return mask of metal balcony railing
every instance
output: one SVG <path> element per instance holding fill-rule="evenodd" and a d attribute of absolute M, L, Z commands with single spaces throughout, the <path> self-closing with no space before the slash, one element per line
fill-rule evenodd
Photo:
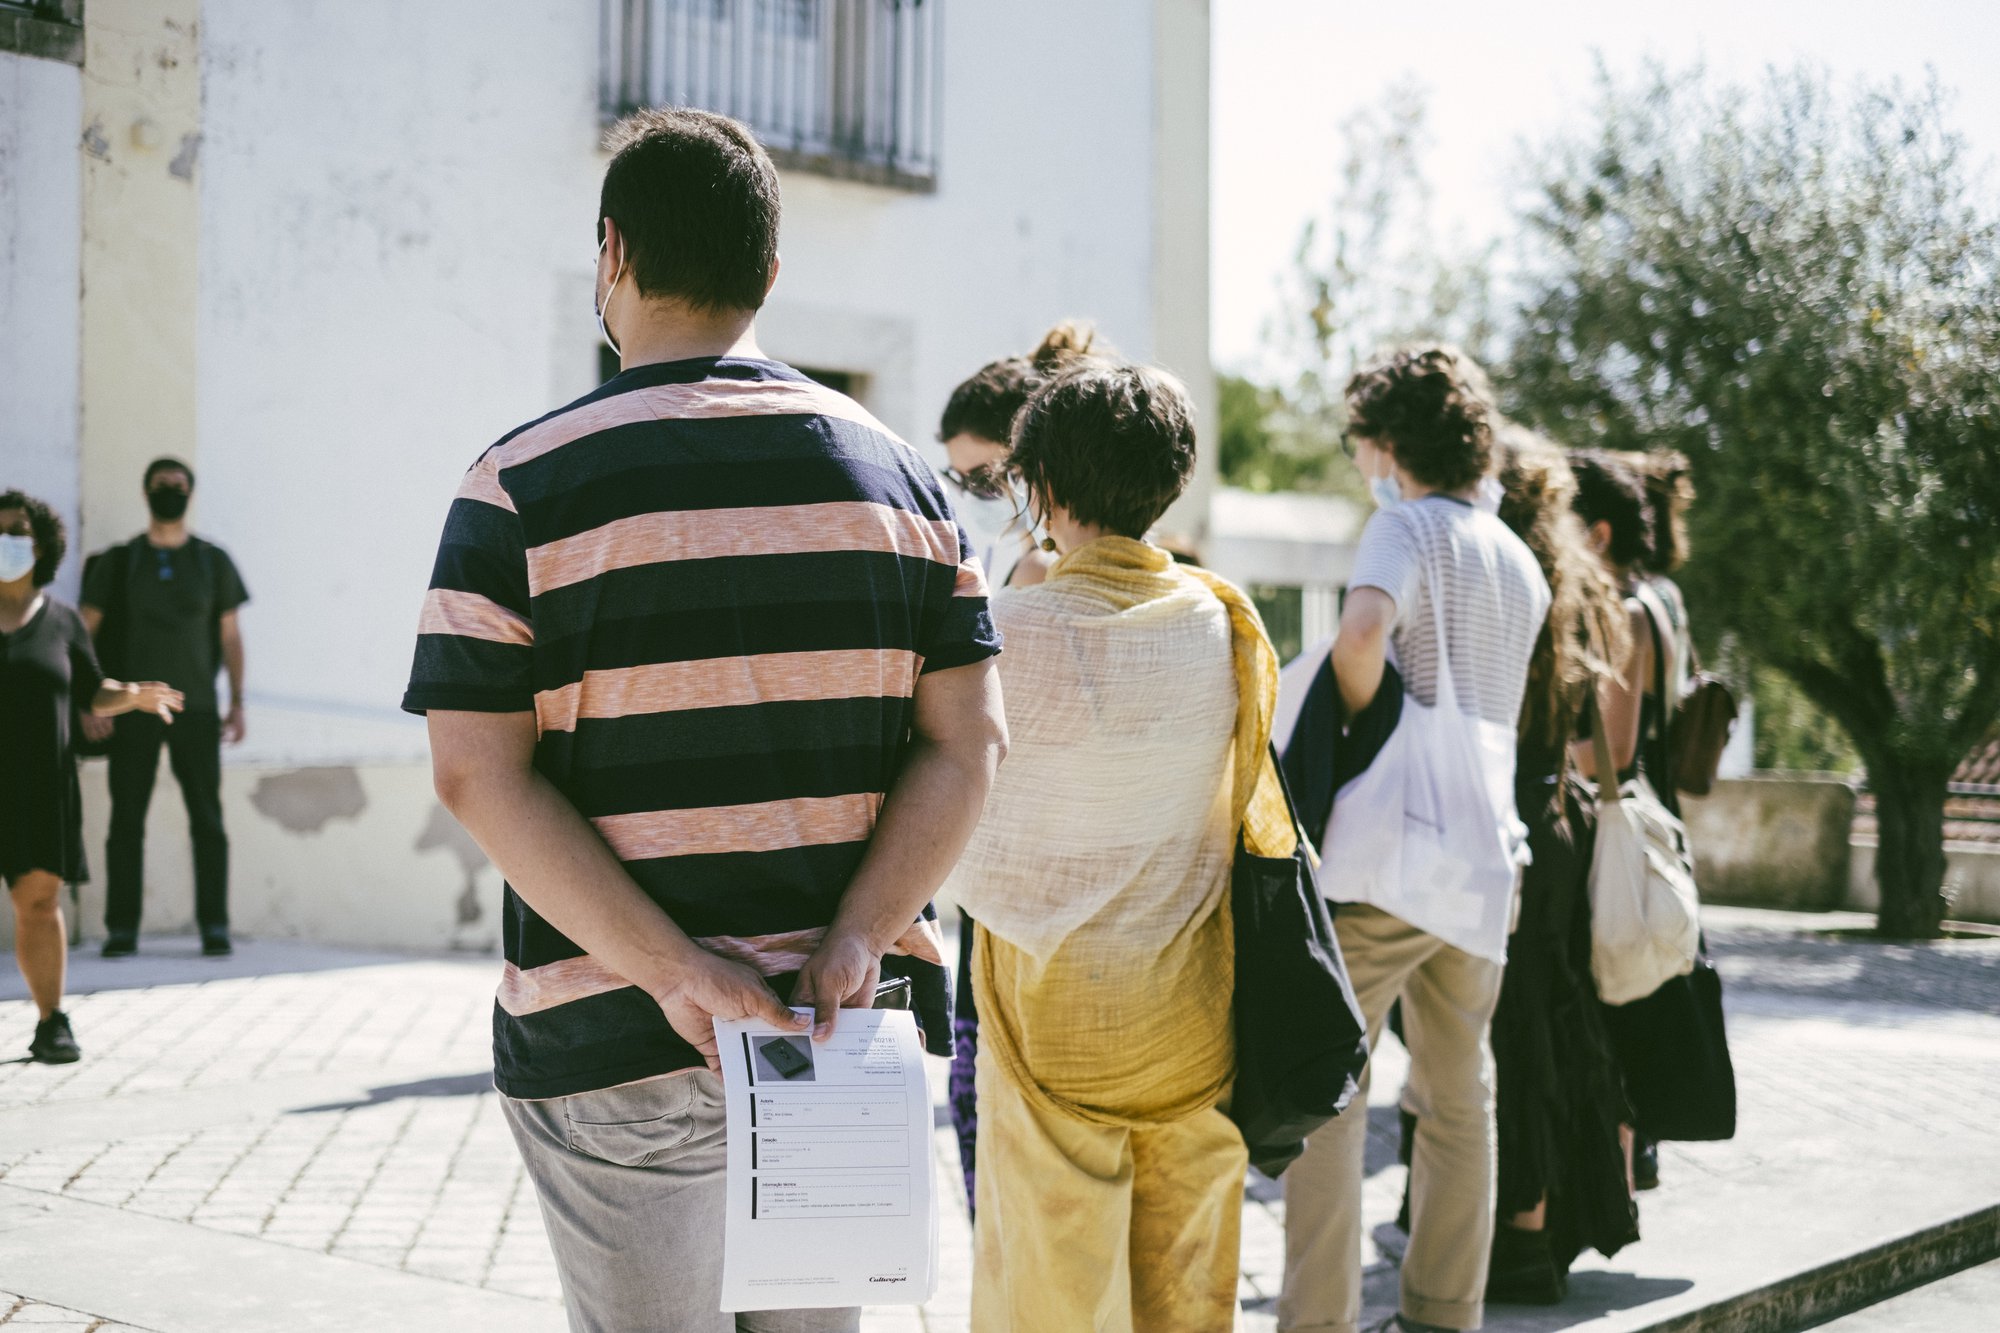
<path fill-rule="evenodd" d="M 601 111 L 606 123 L 643 106 L 687 105 L 728 114 L 750 126 L 781 166 L 926 192 L 936 185 L 938 127 L 938 43 L 941 0 L 603 0 Z"/>

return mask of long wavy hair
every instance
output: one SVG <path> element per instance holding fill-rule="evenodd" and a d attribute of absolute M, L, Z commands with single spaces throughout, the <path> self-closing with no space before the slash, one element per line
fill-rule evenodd
<path fill-rule="evenodd" d="M 1585 528 L 1572 507 L 1578 484 L 1563 450 L 1545 437 L 1515 422 L 1502 422 L 1494 433 L 1502 494 L 1499 515 L 1533 552 L 1552 591 L 1552 604 L 1533 655 L 1519 729 L 1520 737 L 1564 749 L 1574 734 L 1588 691 L 1596 681 L 1613 676 L 1628 647 L 1629 629 L 1621 592 L 1588 544 Z"/>

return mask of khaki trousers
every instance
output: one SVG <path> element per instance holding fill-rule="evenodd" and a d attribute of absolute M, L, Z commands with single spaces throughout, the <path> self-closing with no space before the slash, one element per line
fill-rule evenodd
<path fill-rule="evenodd" d="M 1411 1237 L 1401 1270 L 1401 1312 L 1407 1319 L 1454 1329 L 1479 1328 L 1494 1221 L 1495 1165 L 1494 1077 L 1488 1026 L 1500 992 L 1502 965 L 1472 956 L 1372 906 L 1341 904 L 1334 921 L 1336 934 L 1374 1047 L 1393 1001 L 1403 999 L 1403 1027 L 1413 1064 L 1405 1104 L 1420 1117 L 1411 1170 Z M 1278 1310 L 1281 1330 L 1355 1333 L 1361 1314 L 1361 1212 L 1366 1128 L 1366 1072 L 1354 1106 L 1310 1137 L 1304 1154 L 1285 1173 L 1287 1266 Z"/>
<path fill-rule="evenodd" d="M 857 1308 L 721 1313 L 726 1125 L 720 1079 L 704 1069 L 560 1098 L 528 1101 L 502 1097 L 500 1102 L 535 1187 L 561 1281 L 571 1331 L 585 1333 L 854 1333 L 860 1322 Z"/>
<path fill-rule="evenodd" d="M 971 1326 L 973 1333 L 1227 1333 L 1236 1317 L 1241 1218 L 1247 1151 L 1236 1128 L 1221 1110 L 1209 1109 L 1178 1123 L 1129 1129 L 1088 1124 L 1032 1106 L 982 1048 L 977 1059 L 978 1172 Z"/>

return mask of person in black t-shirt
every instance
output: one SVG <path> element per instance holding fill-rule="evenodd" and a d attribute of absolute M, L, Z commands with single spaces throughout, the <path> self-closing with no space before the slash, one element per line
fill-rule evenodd
<path fill-rule="evenodd" d="M 67 956 L 60 888 L 86 878 L 81 832 L 81 804 L 70 732 L 72 710 L 104 716 L 141 709 L 165 725 L 182 706 L 181 694 L 161 682 L 129 685 L 103 677 L 79 613 L 45 594 L 67 546 L 61 521 L 49 506 L 14 490 L 0 494 L 0 879 L 7 883 L 15 916 L 17 957 L 40 1016 L 29 1051 L 34 1061 L 70 1063 L 81 1055 L 60 1003 Z"/>
<path fill-rule="evenodd" d="M 185 515 L 194 484 L 193 469 L 179 460 L 161 457 L 148 466 L 143 483 L 152 520 L 144 534 L 95 555 L 86 563 L 81 612 L 108 671 L 164 680 L 186 696 L 186 713 L 171 731 L 151 717 L 135 716 L 110 727 L 86 718 L 85 731 L 90 740 L 108 743 L 112 803 L 104 957 L 135 953 L 142 911 L 145 822 L 163 744 L 188 812 L 194 855 L 197 917 L 204 955 L 219 956 L 231 953 L 227 908 L 228 848 L 220 801 L 220 745 L 243 740 L 244 653 L 236 613 L 249 596 L 228 553 L 188 532 Z M 215 678 L 226 669 L 231 690 L 227 711 L 220 706 Z"/>

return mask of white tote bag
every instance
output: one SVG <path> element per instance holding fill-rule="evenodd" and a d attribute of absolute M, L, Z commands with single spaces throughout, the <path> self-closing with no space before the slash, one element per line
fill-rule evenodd
<path fill-rule="evenodd" d="M 1459 709 L 1448 651 L 1438 578 L 1429 579 L 1437 642 L 1436 702 L 1428 707 L 1406 693 L 1397 726 L 1369 767 L 1336 792 L 1324 839 L 1322 887 L 1339 902 L 1365 902 L 1475 956 L 1504 963 L 1520 869 L 1527 861 L 1525 826 L 1518 819 L 1513 798 L 1517 738 L 1513 730 Z"/>
<path fill-rule="evenodd" d="M 1605 1004 L 1621 1005 L 1650 996 L 1667 980 L 1692 972 L 1699 946 L 1698 897 L 1683 824 L 1665 808 L 1643 773 L 1621 786 L 1618 782 L 1601 713 L 1593 725 L 1593 746 L 1598 778 L 1598 817 L 1589 888 L 1592 916 L 1591 968 L 1599 994 Z"/>

